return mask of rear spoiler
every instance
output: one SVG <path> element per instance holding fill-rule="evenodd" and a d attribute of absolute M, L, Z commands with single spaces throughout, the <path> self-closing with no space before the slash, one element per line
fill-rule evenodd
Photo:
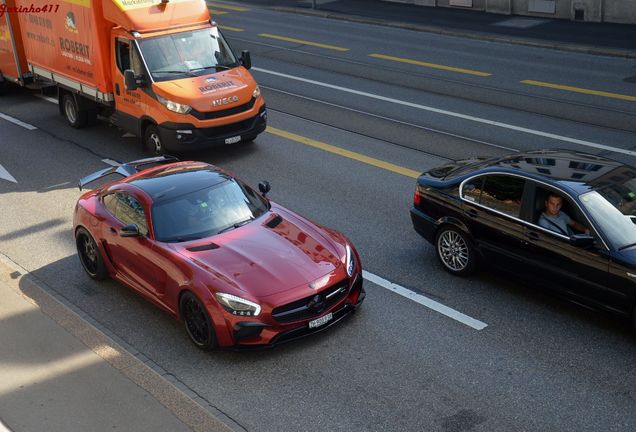
<path fill-rule="evenodd" d="M 115 166 L 98 171 L 80 179 L 78 186 L 80 191 L 87 184 L 109 175 L 112 174 L 118 174 L 124 177 L 127 177 L 139 172 L 141 167 L 151 164 L 159 164 L 176 162 L 180 160 L 174 156 L 165 155 L 156 157 L 142 159 L 125 163 L 118 166 Z"/>

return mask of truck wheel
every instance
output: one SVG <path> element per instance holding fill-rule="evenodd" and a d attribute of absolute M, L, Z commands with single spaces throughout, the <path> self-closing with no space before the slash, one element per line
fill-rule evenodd
<path fill-rule="evenodd" d="M 146 129 L 144 135 L 144 147 L 150 152 L 159 155 L 165 154 L 165 149 L 162 143 L 158 128 L 153 125 L 149 125 Z"/>
<path fill-rule="evenodd" d="M 67 92 L 63 97 L 62 102 L 63 111 L 69 125 L 74 128 L 78 129 L 82 128 L 86 126 L 88 122 L 88 116 L 86 111 L 79 109 L 76 101 L 73 95 Z"/>

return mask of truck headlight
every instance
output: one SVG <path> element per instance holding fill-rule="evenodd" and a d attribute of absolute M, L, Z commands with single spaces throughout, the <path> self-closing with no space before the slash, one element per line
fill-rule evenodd
<path fill-rule="evenodd" d="M 260 305 L 250 301 L 231 294 L 223 293 L 216 293 L 215 296 L 222 307 L 231 314 L 241 316 L 259 316 L 261 309 Z"/>
<path fill-rule="evenodd" d="M 182 114 L 186 114 L 192 110 L 190 106 L 171 101 L 158 95 L 156 95 L 159 102 L 163 104 L 169 110 L 178 113 Z"/>
<path fill-rule="evenodd" d="M 254 90 L 252 96 L 254 99 L 258 99 L 261 95 L 261 91 L 259 86 L 257 84 Z"/>

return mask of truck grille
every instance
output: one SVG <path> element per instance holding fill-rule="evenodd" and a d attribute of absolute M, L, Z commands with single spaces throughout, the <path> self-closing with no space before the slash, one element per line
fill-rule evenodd
<path fill-rule="evenodd" d="M 196 118 L 200 120 L 206 120 L 224 117 L 244 112 L 250 110 L 254 105 L 256 101 L 256 98 L 251 98 L 251 100 L 245 104 L 223 110 L 206 112 L 200 112 L 196 110 L 192 109 L 190 113 L 192 115 Z"/>
<path fill-rule="evenodd" d="M 331 307 L 346 296 L 349 281 L 346 279 L 315 294 L 276 308 L 272 312 L 272 317 L 279 322 L 284 323 L 308 319 L 319 315 L 324 311 Z"/>

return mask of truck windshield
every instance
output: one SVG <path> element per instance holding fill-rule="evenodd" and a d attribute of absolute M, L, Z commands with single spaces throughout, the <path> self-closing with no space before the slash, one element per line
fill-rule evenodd
<path fill-rule="evenodd" d="M 212 71 L 231 68 L 238 66 L 238 62 L 226 41 L 220 33 L 217 27 L 174 34 L 141 40 L 139 40 L 139 45 L 151 75 L 155 81 L 171 80 L 188 76 L 208 74 Z"/>

